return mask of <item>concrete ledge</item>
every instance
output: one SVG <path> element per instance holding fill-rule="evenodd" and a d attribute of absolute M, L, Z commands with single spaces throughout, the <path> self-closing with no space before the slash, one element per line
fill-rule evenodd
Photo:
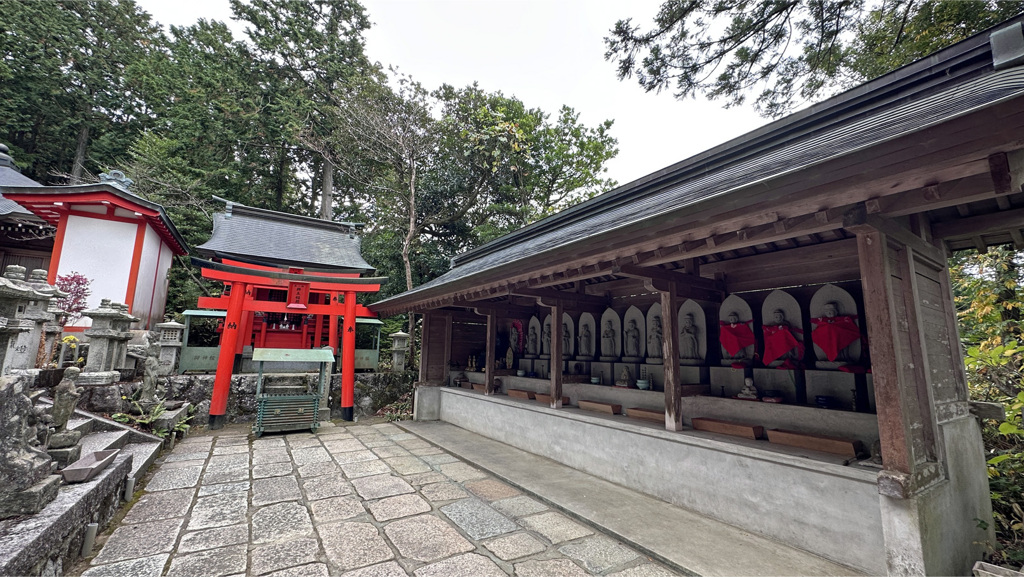
<path fill-rule="evenodd" d="M 124 483 L 132 467 L 132 455 L 119 455 L 114 462 L 89 482 L 62 486 L 56 498 L 38 514 L 0 522 L 0 575 L 34 576 L 39 575 L 63 575 L 79 556 L 87 523 L 99 522 L 101 532 L 120 507 Z"/>
<path fill-rule="evenodd" d="M 842 465 L 843 460 L 830 455 L 772 446 L 764 441 L 750 441 L 691 431 L 670 432 L 654 423 L 572 409 L 557 410 L 502 397 L 489 397 L 462 389 L 438 388 L 440 420 L 523 450 L 547 457 L 572 468 L 847 565 L 874 574 L 886 573 L 885 556 L 875 471 Z"/>

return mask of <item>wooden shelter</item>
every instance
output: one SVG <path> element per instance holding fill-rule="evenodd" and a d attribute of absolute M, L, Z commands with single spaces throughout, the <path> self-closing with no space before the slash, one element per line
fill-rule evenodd
<path fill-rule="evenodd" d="M 226 311 L 220 338 L 216 374 L 210 409 L 210 427 L 223 427 L 233 370 L 246 348 L 309 349 L 330 346 L 336 354 L 340 351 L 342 418 L 353 420 L 356 317 L 371 318 L 377 316 L 356 302 L 358 293 L 378 291 L 385 278 L 360 276 L 374 269 L 361 257 L 355 224 L 332 222 L 228 203 L 225 212 L 216 214 L 212 238 L 196 250 L 202 254 L 213 257 L 215 261 L 192 260 L 202 271 L 203 277 L 224 283 L 225 291 L 220 297 L 200 297 L 198 304 L 200 308 Z"/>
<path fill-rule="evenodd" d="M 966 574 L 991 540 L 991 512 L 980 430 L 969 403 L 947 265 L 949 251 L 1010 243 L 1024 249 L 1024 35 L 1021 16 L 934 55 L 454 258 L 450 272 L 415 289 L 369 306 L 380 314 L 423 313 L 420 384 L 451 385 L 453 378 L 479 384 L 483 394 L 451 387 L 418 388 L 417 419 L 439 419 L 545 456 L 871 574 Z M 749 402 L 748 377 L 757 389 L 753 397 L 776 402 Z"/>

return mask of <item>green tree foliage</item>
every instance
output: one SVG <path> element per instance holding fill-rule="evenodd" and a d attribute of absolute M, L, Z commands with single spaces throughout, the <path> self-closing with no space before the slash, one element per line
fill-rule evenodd
<path fill-rule="evenodd" d="M 650 29 L 644 29 L 631 19 L 619 20 L 606 39 L 606 59 L 616 62 L 620 80 L 635 76 L 643 88 L 649 91 L 671 90 L 680 99 L 702 94 L 712 99 L 722 98 L 730 105 L 743 104 L 750 95 L 756 108 L 765 116 L 780 117 L 799 104 L 820 99 L 834 92 L 895 69 L 937 49 L 963 39 L 1024 10 L 1024 1 L 976 0 L 882 0 L 870 3 L 864 0 L 667 0 L 660 8 Z"/>
<path fill-rule="evenodd" d="M 132 0 L 83 0 L 71 2 L 37 2 L 29 0 L 4 1 L 0 17 L 0 137 L 10 145 L 26 175 L 45 183 L 58 183 L 69 175 L 74 183 L 86 173 L 97 173 L 124 158 L 128 148 L 153 117 L 138 83 L 147 73 L 144 63 L 153 49 L 163 41 L 160 31 Z"/>

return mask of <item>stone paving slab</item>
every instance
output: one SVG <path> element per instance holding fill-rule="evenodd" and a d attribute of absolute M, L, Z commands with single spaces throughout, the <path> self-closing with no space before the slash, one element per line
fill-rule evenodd
<path fill-rule="evenodd" d="M 432 506 L 418 495 L 408 494 L 386 498 L 369 504 L 369 511 L 378 522 L 384 522 L 403 517 L 406 517 L 430 511 Z"/>
<path fill-rule="evenodd" d="M 353 569 L 389 560 L 394 557 L 392 550 L 378 532 L 377 528 L 368 523 L 354 523 L 349 522 L 328 525 L 320 527 L 319 532 L 324 549 L 329 560 L 342 570 Z"/>
<path fill-rule="evenodd" d="M 366 512 L 361 500 L 355 496 L 342 496 L 313 501 L 309 504 L 313 517 L 314 522 L 316 525 L 350 519 Z"/>
<path fill-rule="evenodd" d="M 368 476 L 390 473 L 391 470 L 385 462 L 378 460 L 364 461 L 352 463 L 341 464 L 341 468 L 347 478 L 352 479 Z"/>
<path fill-rule="evenodd" d="M 247 563 L 247 545 L 237 545 L 228 547 L 208 550 L 182 555 L 174 555 L 166 577 L 194 577 L 198 576 L 211 577 L 227 576 L 245 572 Z"/>
<path fill-rule="evenodd" d="M 136 523 L 166 519 L 177 517 L 185 517 L 196 494 L 196 488 L 186 488 L 180 489 L 163 491 L 144 494 L 124 517 L 122 523 Z"/>
<path fill-rule="evenodd" d="M 293 465 L 289 462 L 283 462 L 279 463 L 272 463 L 256 465 L 252 467 L 252 475 L 253 479 L 269 477 L 276 477 L 290 475 L 293 470 Z"/>
<path fill-rule="evenodd" d="M 663 567 L 652 563 L 644 563 L 619 572 L 609 574 L 608 577 L 672 577 L 676 575 Z"/>
<path fill-rule="evenodd" d="M 407 482 L 415 486 L 418 486 L 443 482 L 446 482 L 450 479 L 436 472 L 426 472 L 428 473 L 423 473 L 408 475 L 404 477 Z"/>
<path fill-rule="evenodd" d="M 361 497 L 365 499 L 376 499 L 401 494 L 414 492 L 413 487 L 400 478 L 392 475 L 386 474 L 360 478 L 352 480 L 352 485 Z"/>
<path fill-rule="evenodd" d="M 82 577 L 160 577 L 170 555 L 166 553 L 152 556 L 93 567 L 82 573 Z"/>
<path fill-rule="evenodd" d="M 320 549 L 319 543 L 314 539 L 300 539 L 254 548 L 250 554 L 250 575 L 261 575 L 287 568 L 316 562 Z"/>
<path fill-rule="evenodd" d="M 506 577 L 506 573 L 491 560 L 481 555 L 469 553 L 461 555 L 417 569 L 414 573 L 415 577 Z"/>
<path fill-rule="evenodd" d="M 176 550 L 177 553 L 189 553 L 231 545 L 248 543 L 249 537 L 249 524 L 243 524 L 202 530 L 183 534 Z"/>
<path fill-rule="evenodd" d="M 509 561 L 531 555 L 545 550 L 547 546 L 535 538 L 526 533 L 514 533 L 514 534 L 497 537 L 482 544 L 497 557 L 505 561 Z"/>
<path fill-rule="evenodd" d="M 323 444 L 326 449 L 332 454 L 366 450 L 366 447 L 358 439 L 352 438 L 343 438 L 345 439 L 331 440 L 325 440 Z"/>
<path fill-rule="evenodd" d="M 252 480 L 252 499 L 251 501 L 253 506 L 260 506 L 283 501 L 300 500 L 302 496 L 300 492 L 297 480 L 294 476 L 278 476 Z"/>
<path fill-rule="evenodd" d="M 594 536 L 559 548 L 559 552 L 581 563 L 583 567 L 592 572 L 603 572 L 613 567 L 624 564 L 637 559 L 639 555 L 616 541 L 603 536 Z"/>
<path fill-rule="evenodd" d="M 331 455 L 321 446 L 306 448 L 291 450 L 292 462 L 298 466 L 306 465 L 311 463 L 324 462 L 331 462 Z"/>
<path fill-rule="evenodd" d="M 204 484 L 199 487 L 199 497 L 228 493 L 243 492 L 248 492 L 250 488 L 250 482 L 247 480 L 217 484 Z"/>
<path fill-rule="evenodd" d="M 427 472 L 431 471 L 431 467 L 426 463 L 417 457 L 409 456 L 407 457 L 395 457 L 385 458 L 384 461 L 400 475 L 408 475 Z"/>
<path fill-rule="evenodd" d="M 440 511 L 464 531 L 471 539 L 479 540 L 514 531 L 519 528 L 516 524 L 479 500 L 470 498 L 457 501 L 451 504 L 441 507 Z"/>
<path fill-rule="evenodd" d="M 518 577 L 589 577 L 590 574 L 568 559 L 554 559 L 550 560 L 533 560 L 515 564 L 515 575 Z"/>
<path fill-rule="evenodd" d="M 306 507 L 296 502 L 287 502 L 267 506 L 256 511 L 252 516 L 251 522 L 253 543 L 267 543 L 312 535 L 313 527 Z"/>
<path fill-rule="evenodd" d="M 492 502 L 491 505 L 494 509 L 502 513 L 511 517 L 522 517 L 548 510 L 548 507 L 542 503 L 528 496 L 519 496 Z"/>
<path fill-rule="evenodd" d="M 170 552 L 173 548 L 182 524 L 182 519 L 171 519 L 131 525 L 122 525 L 115 530 L 108 539 L 100 552 L 93 560 L 93 564 L 101 564 L 151 556 L 156 554 Z"/>
<path fill-rule="evenodd" d="M 424 515 L 392 522 L 384 527 L 384 531 L 392 543 L 396 546 L 403 557 L 425 562 L 435 561 L 456 554 L 471 551 L 476 547 L 460 535 L 451 525 L 432 515 Z"/>
<path fill-rule="evenodd" d="M 194 506 L 188 526 L 188 530 L 194 530 L 245 523 L 248 506 L 248 493 L 234 492 L 198 498 Z"/>
<path fill-rule="evenodd" d="M 349 572 L 343 573 L 341 577 L 407 577 L 407 574 L 397 562 L 391 561 L 354 570 Z"/>
<path fill-rule="evenodd" d="M 268 577 L 329 577 L 329 570 L 326 564 L 322 563 L 314 563 L 312 564 L 286 569 L 269 574 Z"/>
<path fill-rule="evenodd" d="M 549 512 L 522 518 L 518 522 L 525 527 L 542 535 L 552 543 L 556 544 L 594 534 L 592 530 L 556 512 Z"/>
<path fill-rule="evenodd" d="M 373 452 L 364 448 L 364 449 L 346 452 L 336 453 L 333 455 L 334 461 L 341 465 L 352 463 L 377 460 L 378 458 Z"/>
<path fill-rule="evenodd" d="M 420 490 L 423 495 L 428 499 L 432 501 L 447 501 L 465 498 L 469 496 L 467 492 L 462 487 L 455 483 L 449 482 L 443 482 L 422 486 Z"/>
<path fill-rule="evenodd" d="M 333 497 L 349 495 L 353 493 L 353 489 L 351 484 L 338 476 L 321 476 L 304 479 L 302 484 L 304 493 L 307 499 L 311 501 Z"/>
<path fill-rule="evenodd" d="M 219 442 L 218 444 L 213 450 L 213 455 L 218 456 L 222 455 L 245 454 L 249 454 L 249 447 L 246 445 L 238 444 L 222 446 Z"/>
<path fill-rule="evenodd" d="M 478 497 L 486 501 L 494 501 L 521 495 L 520 491 L 502 482 L 492 479 L 485 479 L 478 481 L 468 482 L 464 485 L 468 490 Z"/>
<path fill-rule="evenodd" d="M 318 476 L 338 474 L 342 471 L 337 465 L 331 462 L 319 462 L 317 463 L 312 463 L 298 467 L 298 472 L 299 476 L 305 478 Z"/>
<path fill-rule="evenodd" d="M 182 467 L 184 468 L 162 469 L 158 470 L 146 485 L 145 490 L 150 492 L 193 487 L 197 485 L 202 471 L 202 467 Z"/>

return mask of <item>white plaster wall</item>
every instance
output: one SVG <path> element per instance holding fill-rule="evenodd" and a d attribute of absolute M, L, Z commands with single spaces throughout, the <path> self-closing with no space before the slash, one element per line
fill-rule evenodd
<path fill-rule="evenodd" d="M 104 297 L 119 302 L 125 301 L 137 229 L 137 224 L 71 215 L 67 220 L 65 236 L 58 266 L 58 276 L 78 272 L 91 280 L 91 293 L 87 300 L 89 309 L 96 308 Z M 92 320 L 83 317 L 72 326 L 90 326 Z"/>
<path fill-rule="evenodd" d="M 132 309 L 132 315 L 143 319 L 139 328 L 151 329 L 155 324 L 162 322 L 167 290 L 166 281 L 168 269 L 171 263 L 172 253 L 170 248 L 163 241 L 154 229 L 147 226 Z"/>
<path fill-rule="evenodd" d="M 758 450 L 750 447 L 565 412 L 456 389 L 441 388 L 440 393 L 440 420 L 558 462 L 759 534 L 873 574 L 885 574 L 886 565 L 875 473 Z"/>
<path fill-rule="evenodd" d="M 157 280 L 149 317 L 150 321 L 149 329 L 152 329 L 154 325 L 162 322 L 165 311 L 168 291 L 168 273 L 172 263 L 173 257 L 172 249 L 166 244 L 162 242 L 162 247 L 159 256 L 159 262 L 157 270 Z"/>

